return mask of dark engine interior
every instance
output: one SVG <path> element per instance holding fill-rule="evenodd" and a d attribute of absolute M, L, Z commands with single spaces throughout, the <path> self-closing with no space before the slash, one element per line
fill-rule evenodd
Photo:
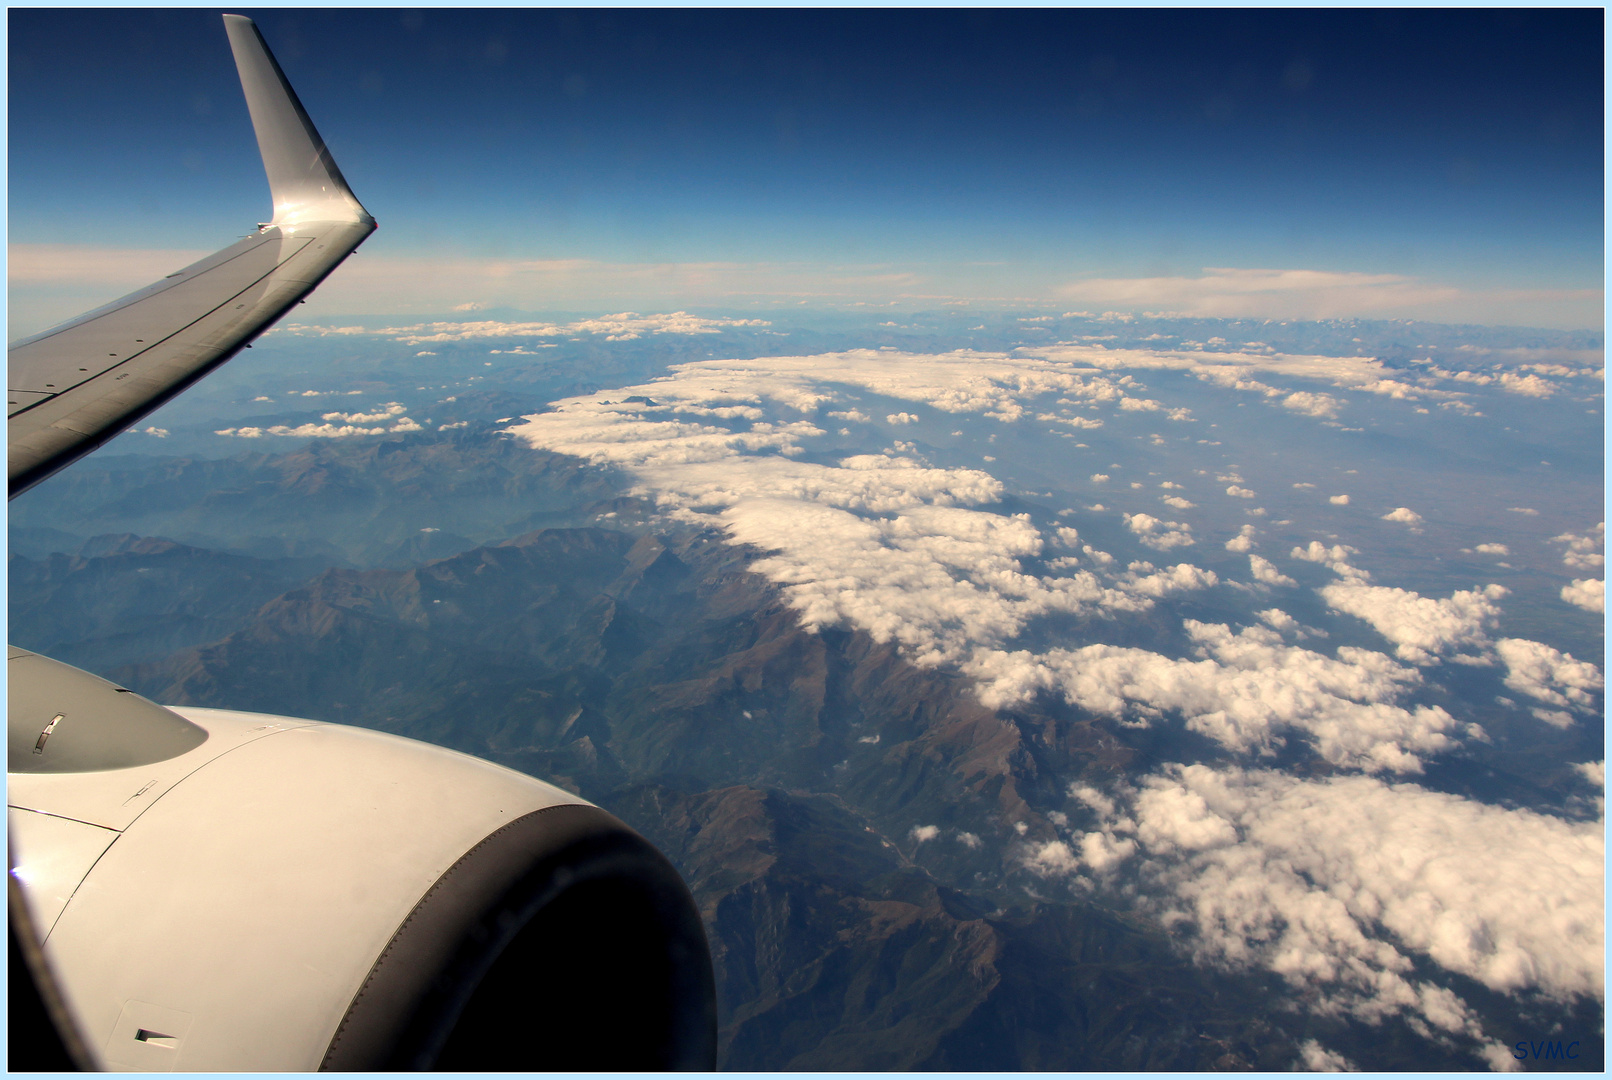
<path fill-rule="evenodd" d="M 333 1039 L 321 1068 L 332 1070 L 579 1071 L 713 1070 L 715 1063 L 715 1003 L 709 955 L 697 911 L 678 873 L 652 846 L 616 819 L 593 806 L 549 807 L 511 823 L 472 849 L 425 895 L 382 954 Z"/>

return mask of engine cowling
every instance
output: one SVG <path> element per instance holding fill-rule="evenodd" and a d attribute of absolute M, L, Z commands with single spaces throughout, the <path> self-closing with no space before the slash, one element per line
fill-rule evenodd
<path fill-rule="evenodd" d="M 14 867 L 64 994 L 86 1040 L 107 1067 L 144 1070 L 273 1071 L 326 1069 L 585 1070 L 711 1069 L 715 1059 L 715 1007 L 709 956 L 697 910 L 677 871 L 643 838 L 606 812 L 557 787 L 463 754 L 369 730 L 259 714 L 188 708 L 164 709 L 79 670 L 13 649 L 10 712 L 10 813 Z M 157 728 L 167 757 L 131 751 L 141 738 L 106 739 L 119 726 Z M 112 747 L 115 760 L 97 761 L 83 734 Z"/>

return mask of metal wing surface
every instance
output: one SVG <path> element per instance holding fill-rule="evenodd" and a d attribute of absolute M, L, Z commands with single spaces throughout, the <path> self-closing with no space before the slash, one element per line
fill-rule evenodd
<path fill-rule="evenodd" d="M 307 295 L 375 229 L 375 221 L 353 195 L 319 135 L 252 21 L 228 14 L 225 21 L 275 203 L 273 220 L 229 247 L 132 294 L 11 346 L 8 360 L 8 465 L 10 498 L 17 495 L 109 440 L 230 358 Z"/>

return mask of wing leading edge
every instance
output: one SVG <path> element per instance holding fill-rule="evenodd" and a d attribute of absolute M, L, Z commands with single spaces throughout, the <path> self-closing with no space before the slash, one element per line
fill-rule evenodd
<path fill-rule="evenodd" d="M 8 358 L 8 496 L 14 497 L 101 445 L 225 362 L 315 288 L 375 229 L 375 222 L 348 187 L 324 143 L 252 21 L 239 15 L 223 16 L 271 188 L 275 215 L 252 235 L 141 290 L 10 347 Z"/>

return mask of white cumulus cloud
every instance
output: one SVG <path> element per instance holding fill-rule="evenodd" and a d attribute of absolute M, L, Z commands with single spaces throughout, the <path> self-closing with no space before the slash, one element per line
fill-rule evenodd
<path fill-rule="evenodd" d="M 756 554 L 750 568 L 776 584 L 807 630 L 852 625 L 922 665 L 948 664 L 973 677 L 983 702 L 995 707 L 1047 692 L 1128 725 L 1180 722 L 1239 754 L 1264 755 L 1297 738 L 1335 766 L 1373 771 L 1418 772 L 1426 759 L 1478 730 L 1413 699 L 1423 675 L 1380 652 L 1343 646 L 1325 653 L 1287 643 L 1281 635 L 1324 636 L 1282 624 L 1245 627 L 1186 621 L 1191 657 L 1099 644 L 1034 653 L 1019 649 L 1020 637 L 1036 620 L 1060 614 L 1120 616 L 1148 611 L 1164 598 L 1217 585 L 1213 572 L 1184 563 L 1162 569 L 1094 549 L 1073 530 L 1042 532 L 1028 516 L 1000 512 L 1003 482 L 977 469 L 932 467 L 904 449 L 834 458 L 817 444 L 827 412 L 887 415 L 889 398 L 1006 424 L 1037 419 L 1047 397 L 1115 406 L 1131 383 L 1105 374 L 1088 353 L 1057 362 L 979 353 L 930 355 L 866 350 L 818 356 L 722 360 L 680 365 L 656 381 L 561 401 L 509 428 L 529 445 L 624 469 L 641 495 L 670 518 L 713 528 Z M 1450 628 L 1412 632 L 1406 618 L 1382 616 L 1384 594 L 1337 593 L 1338 604 L 1372 611 L 1404 656 L 1432 655 L 1479 638 Z M 1166 552 L 1193 543 L 1190 526 L 1143 513 L 1125 513 L 1124 524 L 1137 546 Z M 1329 565 L 1347 585 L 1363 585 L 1370 576 L 1347 563 L 1355 549 L 1315 541 L 1292 556 Z M 1255 583 L 1294 585 L 1269 562 L 1247 551 Z M 1391 610 L 1427 614 L 1411 593 Z M 1238 485 L 1243 477 L 1228 471 L 1220 482 Z"/>
<path fill-rule="evenodd" d="M 1145 513 L 1131 514 L 1123 514 L 1126 527 L 1138 537 L 1141 543 L 1158 551 L 1164 551 L 1193 544 L 1190 527 L 1183 523 L 1161 520 Z"/>
<path fill-rule="evenodd" d="M 1294 579 L 1281 573 L 1271 562 L 1256 554 L 1249 554 L 1251 571 L 1256 581 L 1266 585 L 1296 587 L 1297 583 Z"/>
<path fill-rule="evenodd" d="M 1454 748 L 1457 723 L 1441 706 L 1398 706 L 1398 698 L 1421 682 L 1419 673 L 1373 651 L 1341 646 L 1334 657 L 1284 644 L 1276 630 L 1252 626 L 1235 633 L 1226 625 L 1184 621 L 1199 659 L 1177 659 L 1142 649 L 1100 644 L 1041 653 L 980 650 L 964 669 L 982 683 L 982 700 L 994 707 L 1016 704 L 1042 692 L 1058 693 L 1074 705 L 1145 728 L 1169 712 L 1181 714 L 1186 726 L 1241 754 L 1272 754 L 1290 733 L 1308 736 L 1320 756 L 1337 765 L 1373 771 L 1420 772 L 1424 756 Z"/>
<path fill-rule="evenodd" d="M 1097 860 L 1085 863 L 1086 838 L 1069 848 L 1075 869 L 1114 871 L 1113 852 L 1134 843 L 1147 889 L 1142 904 L 1168 923 L 1193 930 L 1189 945 L 1202 962 L 1235 969 L 1261 969 L 1281 976 L 1311 1008 L 1324 1013 L 1341 1011 L 1371 1024 L 1398 1013 L 1464 1042 L 1480 1057 L 1491 1042 L 1468 1005 L 1450 988 L 1418 971 L 1415 960 L 1477 981 L 1496 993 L 1539 995 L 1558 1002 L 1604 994 L 1604 842 L 1601 822 L 1574 822 L 1361 775 L 1306 780 L 1270 771 L 1170 765 L 1098 810 Z"/>
<path fill-rule="evenodd" d="M 1402 523 L 1413 527 L 1413 532 L 1423 521 L 1422 516 L 1414 511 L 1406 507 L 1399 507 L 1382 516 L 1382 520 Z"/>
<path fill-rule="evenodd" d="M 1352 1072 L 1359 1071 L 1358 1067 L 1345 1056 L 1326 1049 L 1317 1040 L 1310 1038 L 1300 1045 L 1300 1058 L 1307 1071 L 1326 1072 Z"/>
<path fill-rule="evenodd" d="M 1225 546 L 1226 550 L 1241 553 L 1246 553 L 1250 551 L 1256 546 L 1253 538 L 1256 533 L 1254 526 L 1245 524 L 1241 528 L 1237 536 L 1226 542 Z"/>
<path fill-rule="evenodd" d="M 1578 660 L 1543 643 L 1521 639 L 1502 639 L 1495 644 L 1495 650 L 1508 669 L 1504 684 L 1512 689 L 1554 706 L 1590 712 L 1604 686 L 1602 674 L 1593 664 Z"/>
<path fill-rule="evenodd" d="M 319 424 L 307 423 L 295 426 L 275 425 L 265 428 L 249 426 L 216 430 L 215 435 L 245 438 L 260 438 L 266 436 L 310 438 L 344 438 L 384 434 L 412 433 L 425 430 L 423 426 L 408 416 L 401 416 L 390 424 L 367 423 L 363 425 L 327 422 Z"/>
<path fill-rule="evenodd" d="M 1331 419 L 1337 416 L 1342 404 L 1336 397 L 1325 393 L 1299 391 L 1288 395 L 1282 400 L 1283 407 L 1317 418 Z"/>
<path fill-rule="evenodd" d="M 375 424 L 392 420 L 404 414 L 407 410 L 402 404 L 394 402 L 382 406 L 372 413 L 353 413 L 329 412 L 322 415 L 323 421 L 346 424 Z"/>
<path fill-rule="evenodd" d="M 1563 562 L 1570 568 L 1576 570 L 1589 570 L 1601 568 L 1604 564 L 1604 522 L 1602 522 L 1582 536 L 1568 532 L 1553 538 L 1553 540 L 1568 545 L 1563 555 Z"/>
<path fill-rule="evenodd" d="M 1571 584 L 1562 588 L 1560 594 L 1563 600 L 1574 605 L 1595 613 L 1605 613 L 1604 594 L 1604 581 L 1600 579 L 1575 579 Z"/>
<path fill-rule="evenodd" d="M 1504 587 L 1492 584 L 1478 590 L 1458 591 L 1445 600 L 1428 598 L 1406 589 L 1370 585 L 1357 581 L 1344 581 L 1317 590 L 1330 607 L 1362 619 L 1395 645 L 1399 658 L 1419 664 L 1432 663 L 1437 655 L 1460 649 L 1483 650 L 1489 645 L 1486 631 L 1494 626 L 1501 612 L 1496 602 L 1508 594 Z"/>

